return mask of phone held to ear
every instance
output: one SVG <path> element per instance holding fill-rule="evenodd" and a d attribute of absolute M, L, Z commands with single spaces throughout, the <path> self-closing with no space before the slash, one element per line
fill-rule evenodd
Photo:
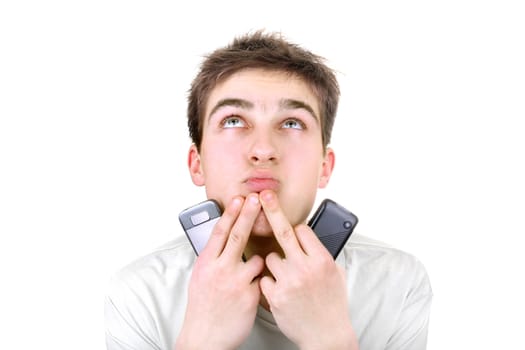
<path fill-rule="evenodd" d="M 335 259 L 349 238 L 358 222 L 358 218 L 352 213 L 332 200 L 324 199 L 308 223 L 323 244 Z M 179 215 L 179 220 L 196 254 L 199 255 L 207 242 L 214 226 L 221 214 L 221 209 L 215 200 L 207 200 L 184 210 Z"/>

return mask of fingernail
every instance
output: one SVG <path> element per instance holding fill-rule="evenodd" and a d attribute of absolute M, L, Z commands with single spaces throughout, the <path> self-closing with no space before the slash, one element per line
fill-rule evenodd
<path fill-rule="evenodd" d="M 242 203 L 242 199 L 238 197 L 234 197 L 232 201 L 232 205 L 235 207 L 239 207 Z"/>
<path fill-rule="evenodd" d="M 259 203 L 259 199 L 257 195 L 255 194 L 250 194 L 248 197 L 249 201 L 254 205 L 258 205 Z"/>
<path fill-rule="evenodd" d="M 271 191 L 265 191 L 261 193 L 261 197 L 265 202 L 269 202 L 273 200 L 274 196 L 273 192 Z"/>

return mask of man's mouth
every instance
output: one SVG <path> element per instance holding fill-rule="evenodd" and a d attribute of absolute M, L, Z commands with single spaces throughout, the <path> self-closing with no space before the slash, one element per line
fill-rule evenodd
<path fill-rule="evenodd" d="M 273 178 L 267 177 L 249 177 L 245 182 L 246 185 L 249 192 L 254 192 L 259 193 L 265 190 L 270 190 L 277 191 L 280 185 L 279 181 Z"/>

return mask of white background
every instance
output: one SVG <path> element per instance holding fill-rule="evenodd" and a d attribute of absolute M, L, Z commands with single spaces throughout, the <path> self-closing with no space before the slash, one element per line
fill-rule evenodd
<path fill-rule="evenodd" d="M 519 1 L 399 1 L 338 2 L 258 2 L 76 1 L 3 1 L 0 6 L 0 349 L 103 349 L 103 300 L 108 280 L 116 270 L 179 234 L 178 211 L 204 198 L 202 190 L 193 186 L 186 171 L 187 132 L 185 114 L 187 90 L 202 55 L 229 42 L 234 35 L 261 28 L 282 32 L 287 38 L 326 57 L 339 74 L 343 94 L 332 143 L 337 153 L 336 171 L 328 189 L 321 192 L 318 199 L 330 197 L 344 204 L 361 218 L 357 231 L 415 254 L 426 265 L 435 291 L 428 349 L 523 349 L 524 288 L 523 283 L 524 183 L 525 14 Z"/>

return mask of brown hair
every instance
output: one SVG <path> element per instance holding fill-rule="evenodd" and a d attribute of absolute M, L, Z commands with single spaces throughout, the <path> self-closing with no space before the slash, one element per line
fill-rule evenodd
<path fill-rule="evenodd" d="M 259 68 L 290 73 L 303 79 L 311 88 L 318 99 L 321 111 L 321 124 L 323 149 L 329 144 L 340 93 L 339 86 L 334 71 L 325 65 L 324 59 L 284 39 L 280 34 L 274 33 L 269 34 L 259 31 L 233 39 L 232 43 L 209 54 L 201 64 L 199 72 L 193 81 L 189 92 L 187 113 L 189 133 L 192 140 L 199 150 L 202 140 L 204 114 L 207 101 L 212 89 L 219 83 L 238 71 L 249 68 Z"/>

